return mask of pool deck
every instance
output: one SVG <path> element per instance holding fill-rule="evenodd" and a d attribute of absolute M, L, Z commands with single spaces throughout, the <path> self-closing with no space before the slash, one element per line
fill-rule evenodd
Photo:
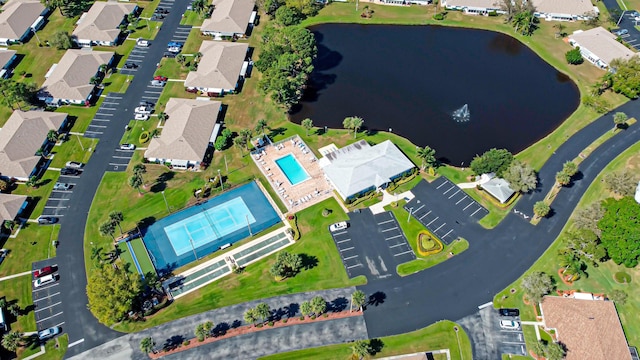
<path fill-rule="evenodd" d="M 254 151 L 251 155 L 254 162 L 265 176 L 274 190 L 278 195 L 289 211 L 296 212 L 313 205 L 333 196 L 333 188 L 326 179 L 323 171 L 319 166 L 317 157 L 297 135 L 264 147 L 259 151 Z M 275 161 L 291 153 L 311 178 L 292 186 L 287 178 Z"/>

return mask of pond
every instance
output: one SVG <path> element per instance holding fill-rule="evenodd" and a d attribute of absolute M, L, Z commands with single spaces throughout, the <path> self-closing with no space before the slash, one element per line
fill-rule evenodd
<path fill-rule="evenodd" d="M 571 80 L 545 62 L 528 48 L 509 36 L 488 31 L 430 26 L 400 26 L 337 24 L 325 24 L 311 28 L 318 42 L 318 56 L 309 86 L 301 103 L 292 110 L 291 119 L 298 123 L 305 118 L 311 118 L 317 127 L 343 128 L 342 121 L 349 116 L 363 117 L 366 130 L 392 131 L 420 146 L 430 145 L 440 159 L 453 165 L 468 164 L 473 157 L 493 147 L 507 149 L 514 153 L 521 151 L 554 130 L 576 109 L 579 103 L 579 91 Z"/>

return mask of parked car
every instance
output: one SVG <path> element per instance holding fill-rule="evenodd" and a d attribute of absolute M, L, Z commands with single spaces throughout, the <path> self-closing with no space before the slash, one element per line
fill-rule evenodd
<path fill-rule="evenodd" d="M 617 36 L 621 36 L 629 33 L 630 32 L 626 29 L 620 29 L 613 31 L 613 34 Z"/>
<path fill-rule="evenodd" d="M 178 47 L 182 48 L 184 44 L 181 42 L 176 42 L 172 41 L 167 44 L 167 47 Z"/>
<path fill-rule="evenodd" d="M 3 262 L 4 258 L 8 255 L 9 251 L 10 250 L 2 248 L 1 250 L 0 248 L 0 265 Z"/>
<path fill-rule="evenodd" d="M 55 272 L 55 268 L 52 266 L 45 266 L 45 267 L 35 270 L 33 274 L 35 278 L 40 278 L 44 276 L 53 274 Z"/>
<path fill-rule="evenodd" d="M 503 329 L 512 330 L 516 330 L 520 328 L 520 324 L 518 321 L 508 320 L 500 320 L 500 327 Z"/>
<path fill-rule="evenodd" d="M 169 47 L 168 46 L 167 51 L 172 53 L 176 53 L 176 54 L 181 52 L 182 48 L 180 47 L 175 46 L 173 47 Z"/>
<path fill-rule="evenodd" d="M 67 183 L 56 182 L 56 183 L 53 188 L 53 190 L 63 190 L 65 191 L 70 189 L 71 187 L 71 185 Z"/>
<path fill-rule="evenodd" d="M 126 143 L 125 144 L 121 144 L 120 147 L 121 150 L 135 150 L 136 146 L 134 144 L 130 144 Z"/>
<path fill-rule="evenodd" d="M 65 165 L 65 167 L 70 168 L 77 169 L 81 169 L 84 165 L 83 163 L 72 161 L 68 161 Z"/>
<path fill-rule="evenodd" d="M 344 222 L 340 222 L 330 225 L 329 229 L 331 232 L 335 232 L 337 231 L 346 229 L 348 227 L 348 223 L 343 221 Z"/>
<path fill-rule="evenodd" d="M 78 175 L 82 172 L 80 170 L 72 168 L 64 167 L 66 168 L 61 169 L 60 173 L 62 174 L 60 175 Z"/>
<path fill-rule="evenodd" d="M 178 53 L 174 53 L 172 52 L 167 51 L 163 53 L 163 57 L 171 58 L 175 58 L 177 54 Z"/>
<path fill-rule="evenodd" d="M 639 11 L 634 11 L 636 10 L 629 12 L 628 15 L 630 15 L 630 16 L 635 18 L 636 17 L 640 17 L 640 13 L 637 12 Z"/>
<path fill-rule="evenodd" d="M 138 68 L 138 65 L 136 63 L 130 62 L 126 62 L 123 67 L 126 69 L 133 69 Z"/>
<path fill-rule="evenodd" d="M 36 279 L 33 283 L 34 287 L 38 288 L 43 286 L 52 284 L 56 282 L 57 280 L 56 276 L 53 274 L 49 274 L 51 275 L 46 275 L 40 278 Z"/>
<path fill-rule="evenodd" d="M 146 114 L 144 114 L 136 113 L 134 117 L 135 120 L 148 120 L 149 116 Z"/>
<path fill-rule="evenodd" d="M 58 218 L 57 217 L 47 216 L 39 216 L 37 220 L 40 225 L 43 225 L 54 224 L 58 222 Z"/>
<path fill-rule="evenodd" d="M 42 341 L 48 339 L 57 335 L 61 332 L 60 327 L 56 326 L 38 332 L 38 339 Z"/>
<path fill-rule="evenodd" d="M 152 80 L 150 84 L 155 87 L 164 87 L 166 83 L 164 81 L 156 80 Z"/>
<path fill-rule="evenodd" d="M 188 89 L 187 87 L 185 91 L 191 93 L 198 93 L 199 90 L 197 88 L 193 87 L 189 87 Z"/>
<path fill-rule="evenodd" d="M 500 308 L 502 309 L 499 309 L 499 314 L 502 316 L 511 317 L 515 317 L 519 316 L 519 309 L 504 308 Z"/>
<path fill-rule="evenodd" d="M 151 109 L 150 109 L 145 106 L 139 106 L 134 109 L 134 113 L 139 114 L 149 114 L 151 113 Z"/>
<path fill-rule="evenodd" d="M 155 13 L 151 16 L 150 20 L 154 21 L 156 20 L 160 20 L 165 18 L 165 15 L 157 13 Z"/>
<path fill-rule="evenodd" d="M 159 8 L 156 8 L 154 12 L 156 13 L 163 14 L 168 14 L 169 12 L 170 11 L 166 9 L 161 7 L 157 7 Z"/>
<path fill-rule="evenodd" d="M 155 75 L 154 80 L 165 81 L 165 83 L 168 79 L 167 77 L 163 76 L 156 76 Z"/>

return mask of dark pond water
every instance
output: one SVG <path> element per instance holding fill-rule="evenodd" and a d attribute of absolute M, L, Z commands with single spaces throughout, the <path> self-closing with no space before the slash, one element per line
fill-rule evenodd
<path fill-rule="evenodd" d="M 551 132 L 575 110 L 579 102 L 579 91 L 571 80 L 546 63 L 533 52 L 513 38 L 495 32 L 428 26 L 372 26 L 345 24 L 327 24 L 311 28 L 318 40 L 319 54 L 309 88 L 302 103 L 292 111 L 292 120 L 298 123 L 309 116 L 318 127 L 342 128 L 343 118 L 350 116 L 361 116 L 368 130 L 391 130 L 420 146 L 430 145 L 441 159 L 455 165 L 468 164 L 475 154 L 479 154 L 493 147 L 506 148 L 515 153 L 522 150 Z M 467 103 L 468 114 L 463 109 Z"/>

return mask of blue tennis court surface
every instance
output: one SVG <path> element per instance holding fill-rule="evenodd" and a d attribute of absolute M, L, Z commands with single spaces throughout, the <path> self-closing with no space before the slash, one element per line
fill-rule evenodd
<path fill-rule="evenodd" d="M 255 234 L 278 223 L 280 218 L 256 183 L 252 182 L 239 188 L 229 191 L 207 201 L 170 215 L 156 222 L 144 231 L 143 240 L 150 253 L 154 265 L 160 272 L 182 266 L 216 251 L 222 246 L 233 243 L 250 236 L 250 231 Z"/>

